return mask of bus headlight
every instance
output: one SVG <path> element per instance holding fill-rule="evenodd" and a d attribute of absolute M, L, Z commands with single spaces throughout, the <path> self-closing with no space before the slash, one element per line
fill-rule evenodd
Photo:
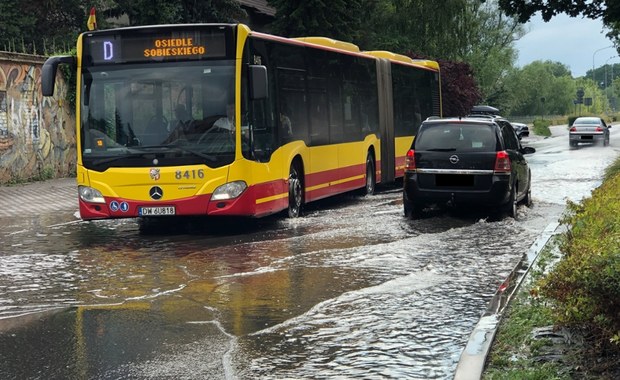
<path fill-rule="evenodd" d="M 92 203 L 105 203 L 105 200 L 102 194 L 97 190 L 91 187 L 85 186 L 78 186 L 78 190 L 80 198 L 84 201 Z"/>
<path fill-rule="evenodd" d="M 230 182 L 220 186 L 213 192 L 211 199 L 214 200 L 227 200 L 236 198 L 240 196 L 247 187 L 247 184 L 243 181 L 233 181 L 235 182 Z"/>

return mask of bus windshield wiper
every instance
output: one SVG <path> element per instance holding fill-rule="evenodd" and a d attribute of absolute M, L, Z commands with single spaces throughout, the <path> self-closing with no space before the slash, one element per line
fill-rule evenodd
<path fill-rule="evenodd" d="M 116 161 L 130 157 L 140 157 L 146 154 L 152 154 L 149 152 L 138 149 L 132 148 L 128 148 L 123 150 L 122 149 L 122 154 L 118 154 L 113 156 L 99 159 L 92 162 L 92 164 L 96 166 Z"/>
<path fill-rule="evenodd" d="M 163 147 L 171 149 L 175 149 L 179 151 L 189 153 L 199 157 L 204 158 L 209 161 L 213 162 L 217 161 L 217 158 L 211 155 L 206 154 L 202 152 L 191 149 L 181 145 L 175 144 L 170 144 L 162 146 Z"/>

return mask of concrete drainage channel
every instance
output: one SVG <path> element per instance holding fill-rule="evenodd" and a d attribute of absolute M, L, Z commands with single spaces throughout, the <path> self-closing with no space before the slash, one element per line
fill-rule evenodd
<path fill-rule="evenodd" d="M 549 224 L 524 256 L 520 263 L 515 266 L 511 273 L 495 293 L 487 309 L 475 327 L 461 356 L 454 375 L 455 380 L 481 379 L 487 357 L 502 316 L 511 299 L 516 293 L 523 281 L 527 276 L 532 266 L 538 258 L 540 253 L 552 236 L 558 233 L 559 223 L 555 222 Z"/>

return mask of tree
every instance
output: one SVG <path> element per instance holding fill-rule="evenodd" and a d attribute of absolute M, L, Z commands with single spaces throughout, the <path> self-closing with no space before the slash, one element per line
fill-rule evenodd
<path fill-rule="evenodd" d="M 464 43 L 459 54 L 459 58 L 469 63 L 473 69 L 483 97 L 488 104 L 497 104 L 505 96 L 502 81 L 512 67 L 516 57 L 516 52 L 514 48 L 514 42 L 523 36 L 524 32 L 523 27 L 515 18 L 504 15 L 497 6 L 496 1 L 489 1 L 482 5 L 479 1 L 472 1 L 469 6 L 470 11 L 468 15 L 464 15 L 468 27 L 463 29 L 462 33 L 466 34 L 466 39 L 468 43 Z"/>
<path fill-rule="evenodd" d="M 368 42 L 372 49 L 387 50 L 397 52 L 409 52 L 430 57 L 435 59 L 458 60 L 463 47 L 471 43 L 463 32 L 463 28 L 468 28 L 467 23 L 463 16 L 468 14 L 468 3 L 480 0 L 445 0 L 440 2 L 423 0 L 379 0 L 375 6 L 376 12 L 363 21 L 364 28 L 370 27 L 375 28 L 374 39 Z"/>
<path fill-rule="evenodd" d="M 550 61 L 536 61 L 519 69 L 513 69 L 504 80 L 505 95 L 503 108 L 505 115 L 563 115 L 572 113 L 575 107 L 574 103 L 577 88 L 584 88 L 586 97 L 594 98 L 594 106 L 588 111 L 597 112 L 602 112 L 606 103 L 603 99 L 602 92 L 596 89 L 593 82 L 588 78 L 573 79 L 568 67 L 561 63 Z"/>
<path fill-rule="evenodd" d="M 180 3 L 181 12 L 179 21 L 183 23 L 226 22 L 238 22 L 247 17 L 246 12 L 240 7 L 239 2 L 232 0 L 212 0 L 208 2 L 192 0 L 182 0 L 180 1 L 172 1 L 172 3 Z"/>
<path fill-rule="evenodd" d="M 59 45 L 66 50 L 75 45 L 75 39 L 80 30 L 85 29 L 86 16 L 82 0 L 19 0 L 11 2 L 0 2 L 0 48 L 7 50 L 28 53 L 45 53 L 45 50 L 58 50 Z"/>
<path fill-rule="evenodd" d="M 464 63 L 445 61 L 438 61 L 441 68 L 441 84 L 443 112 L 443 116 L 464 116 L 470 113 L 471 108 L 480 101 L 481 97 L 479 90 L 474 78 L 473 72 L 468 64 Z"/>
<path fill-rule="evenodd" d="M 581 15 L 588 18 L 595 19 L 603 18 L 605 22 L 612 22 L 620 20 L 620 7 L 617 6 L 615 0 L 577 1 L 549 0 L 499 0 L 499 5 L 507 14 L 516 16 L 521 23 L 526 23 L 535 13 L 540 12 L 544 21 L 549 21 L 552 17 L 561 13 L 565 13 L 571 17 L 575 17 Z"/>
<path fill-rule="evenodd" d="M 499 6 L 509 15 L 515 16 L 522 23 L 528 22 L 533 15 L 540 11 L 543 21 L 548 21 L 553 17 L 559 14 L 564 13 L 572 17 L 581 16 L 592 19 L 602 19 L 604 25 L 610 29 L 610 32 L 606 35 L 615 41 L 617 46 L 620 41 L 620 6 L 616 0 L 571 1 L 563 0 L 499 0 Z"/>
<path fill-rule="evenodd" d="M 359 16 L 362 12 L 362 0 L 333 0 L 329 1 L 321 0 L 268 0 L 268 3 L 276 9 L 275 21 L 270 25 L 274 33 L 287 37 L 316 36 L 323 36 L 350 42 L 356 42 L 357 36 L 361 28 L 361 20 Z"/>
<path fill-rule="evenodd" d="M 117 17 L 124 15 L 128 17 L 130 25 L 146 25 L 180 23 L 221 22 L 237 22 L 247 16 L 236 0 L 215 0 L 207 1 L 183 0 L 112 0 L 113 4 L 109 5 L 106 9 L 106 16 Z"/>

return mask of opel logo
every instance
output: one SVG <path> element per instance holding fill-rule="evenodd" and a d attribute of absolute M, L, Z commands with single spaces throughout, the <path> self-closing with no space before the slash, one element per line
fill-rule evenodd
<path fill-rule="evenodd" d="M 152 199 L 154 200 L 158 200 L 162 198 L 163 196 L 163 190 L 158 186 L 154 186 L 149 190 L 149 194 Z"/>
<path fill-rule="evenodd" d="M 459 161 L 459 157 L 456 155 L 452 155 L 451 157 L 450 155 L 449 161 L 453 164 L 457 164 Z"/>

